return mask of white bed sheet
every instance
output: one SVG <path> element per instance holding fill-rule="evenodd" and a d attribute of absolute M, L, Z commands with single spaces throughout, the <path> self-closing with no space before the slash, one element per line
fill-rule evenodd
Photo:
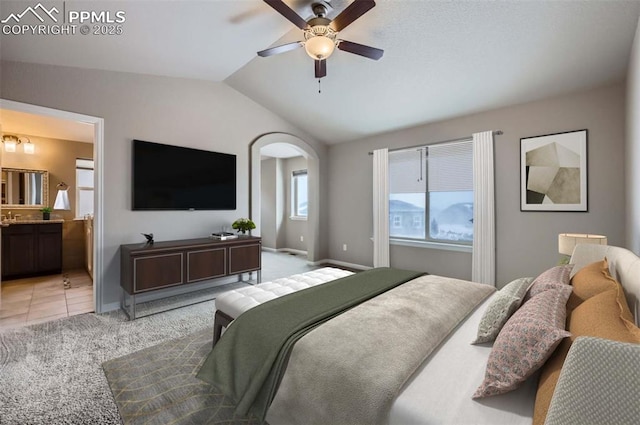
<path fill-rule="evenodd" d="M 531 377 L 518 389 L 509 393 L 479 400 L 470 399 L 472 395 L 483 380 L 488 357 L 491 349 L 490 345 L 470 345 L 476 336 L 478 324 L 488 304 L 495 294 L 493 294 L 475 310 L 423 364 L 406 384 L 391 408 L 389 424 L 394 425 L 433 424 L 453 424 L 457 425 L 476 424 L 506 425 L 531 424 L 538 378 L 537 374 Z"/>

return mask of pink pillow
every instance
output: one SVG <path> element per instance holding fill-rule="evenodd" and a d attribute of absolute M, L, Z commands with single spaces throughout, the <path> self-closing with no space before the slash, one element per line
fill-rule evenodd
<path fill-rule="evenodd" d="M 507 322 L 496 339 L 489 356 L 484 381 L 472 396 L 474 399 L 501 394 L 514 390 L 540 367 L 553 352 L 562 339 L 571 335 L 565 330 L 566 302 L 572 291 L 572 286 L 564 285 L 554 289 L 548 289 L 536 295 L 520 307 Z"/>
<path fill-rule="evenodd" d="M 530 299 L 534 296 L 548 289 L 556 289 L 560 286 L 570 284 L 570 274 L 574 264 L 568 264 L 566 265 L 556 266 L 549 269 L 539 275 L 531 285 L 525 297 L 524 302 Z"/>

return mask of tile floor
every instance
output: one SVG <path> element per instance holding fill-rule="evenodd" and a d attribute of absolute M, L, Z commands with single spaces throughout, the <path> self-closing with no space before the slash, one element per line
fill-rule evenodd
<path fill-rule="evenodd" d="M 56 319 L 94 311 L 93 298 L 93 284 L 91 278 L 84 270 L 76 270 L 65 273 L 70 281 L 70 289 L 65 289 L 63 283 L 63 274 L 2 281 L 1 285 L 0 310 L 0 331 L 5 329 L 45 322 Z"/>

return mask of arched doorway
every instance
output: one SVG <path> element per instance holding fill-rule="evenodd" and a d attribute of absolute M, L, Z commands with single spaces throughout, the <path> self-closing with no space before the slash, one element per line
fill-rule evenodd
<path fill-rule="evenodd" d="M 319 260 L 319 223 L 319 157 L 316 151 L 308 144 L 297 136 L 287 133 L 276 132 L 264 134 L 258 137 L 250 144 L 250 200 L 249 211 L 252 219 L 256 224 L 259 235 L 261 227 L 261 213 L 261 149 L 269 144 L 280 143 L 290 144 L 298 149 L 307 160 L 308 174 L 308 191 L 307 242 L 307 258 L 309 262 L 315 262 Z"/>

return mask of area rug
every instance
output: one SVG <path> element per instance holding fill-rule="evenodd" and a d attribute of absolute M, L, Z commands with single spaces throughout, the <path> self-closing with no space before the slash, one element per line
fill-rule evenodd
<path fill-rule="evenodd" d="M 234 416 L 234 405 L 221 393 L 195 376 L 200 366 L 211 349 L 213 328 L 208 328 L 184 337 L 176 339 L 103 363 L 104 372 L 112 392 L 121 417 L 125 425 L 144 424 L 185 424 L 260 424 L 256 418 Z"/>
<path fill-rule="evenodd" d="M 5 425 L 76 425 L 96 424 L 103 425 L 118 425 L 123 424 L 102 367 L 104 362 L 202 331 L 212 339 L 213 316 L 216 301 L 207 301 L 129 321 L 121 311 L 98 315 L 89 313 L 35 325 L 0 331 L 0 424 Z M 221 292 L 247 285 L 239 282 L 217 289 Z"/>

